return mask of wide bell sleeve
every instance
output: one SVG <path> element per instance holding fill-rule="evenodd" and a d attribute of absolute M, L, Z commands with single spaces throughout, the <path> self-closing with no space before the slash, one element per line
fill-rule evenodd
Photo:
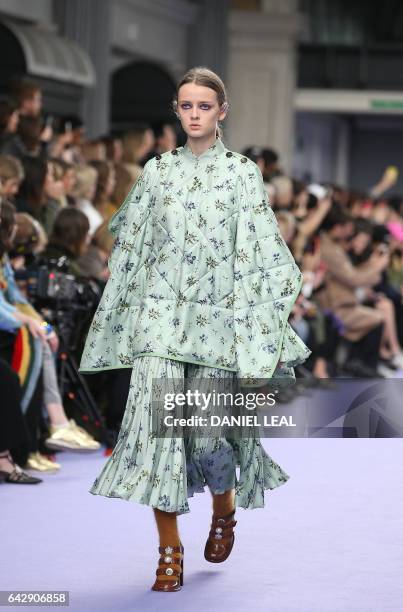
<path fill-rule="evenodd" d="M 140 219 L 142 213 L 148 208 L 149 200 L 150 187 L 152 183 L 152 178 L 155 171 L 154 167 L 155 161 L 155 157 L 146 163 L 139 177 L 132 187 L 119 209 L 113 214 L 108 223 L 108 230 L 115 238 L 111 253 L 108 262 L 108 266 L 111 272 L 119 253 L 125 248 L 126 241 L 125 240 L 127 232 L 136 225 L 136 220 Z"/>
<path fill-rule="evenodd" d="M 280 232 L 277 220 L 270 205 L 260 170 L 254 162 L 249 162 L 243 175 L 238 178 L 237 193 L 239 209 L 235 247 L 234 272 L 234 321 L 235 343 L 239 378 L 251 380 L 273 378 L 295 379 L 292 367 L 303 362 L 309 357 L 311 352 L 288 323 L 288 318 L 302 286 L 302 274 Z"/>

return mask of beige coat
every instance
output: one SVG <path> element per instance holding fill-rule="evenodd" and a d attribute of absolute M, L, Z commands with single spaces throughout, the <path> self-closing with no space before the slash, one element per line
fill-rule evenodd
<path fill-rule="evenodd" d="M 328 267 L 325 277 L 325 288 L 317 295 L 321 307 L 329 309 L 341 319 L 345 327 L 344 337 L 351 341 L 358 341 L 374 328 L 383 322 L 384 318 L 381 312 L 373 308 L 361 305 L 356 296 L 355 290 L 359 287 L 372 287 L 381 281 L 381 273 L 372 268 L 370 262 L 366 262 L 358 266 L 353 265 L 343 247 L 331 239 L 327 233 L 321 233 L 321 250 L 322 258 Z"/>

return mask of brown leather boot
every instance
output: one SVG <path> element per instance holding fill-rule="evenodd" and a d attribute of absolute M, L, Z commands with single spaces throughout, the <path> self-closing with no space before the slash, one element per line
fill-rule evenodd
<path fill-rule="evenodd" d="M 235 508 L 232 512 L 224 516 L 220 516 L 213 514 L 211 527 L 205 547 L 204 554 L 205 559 L 210 562 L 217 563 L 225 561 L 231 553 L 233 547 L 235 536 L 233 529 L 237 522 L 233 517 L 235 513 Z"/>
<path fill-rule="evenodd" d="M 184 548 L 181 543 L 180 546 L 172 547 L 174 546 L 159 547 L 158 549 L 161 556 L 158 563 L 159 567 L 156 571 L 157 577 L 154 584 L 151 588 L 155 591 L 172 592 L 181 590 L 184 580 L 184 575 L 183 571 L 184 565 Z M 158 576 L 162 574 L 166 576 L 172 576 L 172 579 L 158 579 Z"/>

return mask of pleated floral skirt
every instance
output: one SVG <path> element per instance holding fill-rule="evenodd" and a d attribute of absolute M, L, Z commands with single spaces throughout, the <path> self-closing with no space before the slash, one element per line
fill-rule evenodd
<path fill-rule="evenodd" d="M 195 389 L 207 379 L 215 380 L 235 377 L 235 372 L 223 369 L 188 363 L 146 354 L 135 359 L 125 411 L 115 447 L 89 490 L 91 494 L 118 498 L 143 504 L 165 511 L 181 514 L 191 511 L 187 500 L 197 492 L 204 492 L 207 485 L 212 494 L 221 493 L 235 487 L 235 506 L 249 509 L 264 507 L 264 491 L 275 488 L 285 483 L 289 477 L 275 461 L 266 453 L 258 437 L 254 436 L 232 438 L 216 435 L 202 437 L 190 434 L 185 436 L 166 438 L 156 436 L 152 423 L 153 409 L 153 381 L 167 379 L 183 382 L 183 389 Z"/>

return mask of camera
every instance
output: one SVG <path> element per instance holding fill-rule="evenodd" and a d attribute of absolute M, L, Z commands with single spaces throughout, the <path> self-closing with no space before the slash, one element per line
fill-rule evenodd
<path fill-rule="evenodd" d="M 101 294 L 101 289 L 97 283 L 89 279 L 78 279 L 73 275 L 66 272 L 68 265 L 68 258 L 63 256 L 57 259 L 44 260 L 36 259 L 25 270 L 16 272 L 16 279 L 24 284 L 30 300 L 39 306 L 56 307 L 60 310 L 86 310 L 94 308 L 98 304 Z"/>

